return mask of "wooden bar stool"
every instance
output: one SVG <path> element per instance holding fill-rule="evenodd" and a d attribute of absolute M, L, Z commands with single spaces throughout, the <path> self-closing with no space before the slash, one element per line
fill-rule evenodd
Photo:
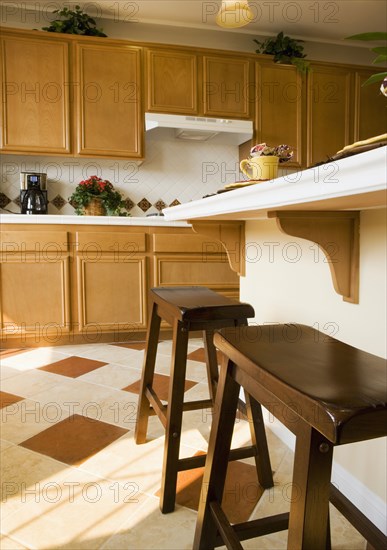
<path fill-rule="evenodd" d="M 205 455 L 183 459 L 179 459 L 180 438 L 183 412 L 193 410 L 208 408 L 213 406 L 218 383 L 218 367 L 216 351 L 213 342 L 214 330 L 224 327 L 233 327 L 247 324 L 247 318 L 254 317 L 254 310 L 251 305 L 230 299 L 203 287 L 167 287 L 150 289 L 151 313 L 141 383 L 135 437 L 136 444 L 145 443 L 149 416 L 156 413 L 166 430 L 164 453 L 160 507 L 163 513 L 173 512 L 175 504 L 176 488 L 178 471 L 204 466 Z M 252 445 L 231 451 L 229 460 L 234 460 L 254 456 L 256 464 L 259 482 L 265 488 L 271 487 L 273 482 L 261 407 L 247 396 L 246 403 L 246 413 L 249 419 L 252 441 Z M 211 399 L 188 402 L 184 403 L 184 391 L 189 331 L 203 331 L 208 381 Z M 163 404 L 154 390 L 153 382 L 161 319 L 173 326 L 172 360 L 167 405 Z"/>
<path fill-rule="evenodd" d="M 223 330 L 214 337 L 215 346 L 230 359 L 222 365 L 210 438 L 193 549 L 209 550 L 226 543 L 227 549 L 242 550 L 240 541 L 288 529 L 288 549 L 322 550 L 330 547 L 328 504 L 330 500 L 368 541 L 375 548 L 386 548 L 386 536 L 330 483 L 333 449 L 337 445 L 362 441 L 387 435 L 387 414 L 386 361 L 338 341 L 304 325 L 267 325 L 260 327 L 239 327 Z M 296 441 L 290 514 L 282 514 L 231 526 L 221 507 L 229 449 L 240 387 L 247 388 L 251 396 L 264 406 L 296 435 Z"/>

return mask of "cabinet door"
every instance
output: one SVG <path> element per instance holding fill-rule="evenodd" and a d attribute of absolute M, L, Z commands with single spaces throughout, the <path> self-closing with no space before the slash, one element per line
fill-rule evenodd
<path fill-rule="evenodd" d="M 77 44 L 77 53 L 79 92 L 79 103 L 78 154 L 105 157 L 130 158 L 138 158 L 142 156 L 143 146 L 143 115 L 141 101 L 140 48 L 129 46 L 123 46 L 117 45 L 111 46 L 83 44 Z"/>
<path fill-rule="evenodd" d="M 68 45 L 65 41 L 26 37 L 10 36 L 5 34 L 2 39 L 2 148 L 4 152 L 48 153 L 63 154 L 70 153 L 69 110 L 68 88 L 69 84 L 68 71 Z"/>
<path fill-rule="evenodd" d="M 368 86 L 362 87 L 362 85 L 370 76 L 376 72 L 375 69 L 373 71 L 367 70 L 363 70 L 355 72 L 355 118 L 354 137 L 355 141 L 366 139 L 383 134 L 387 132 L 387 98 L 383 96 L 379 90 L 380 83 Z"/>
<path fill-rule="evenodd" d="M 249 119 L 252 115 L 250 96 L 250 81 L 252 81 L 251 69 L 251 65 L 250 61 L 237 57 L 215 56 L 203 56 L 203 89 L 204 111 L 204 115 L 235 118 L 242 119 Z"/>
<path fill-rule="evenodd" d="M 318 162 L 325 161 L 329 157 L 353 141 L 352 122 L 350 117 L 351 109 L 351 91 L 352 75 L 350 69 L 338 67 L 313 65 L 308 77 L 308 107 L 307 130 L 307 165 L 311 166 Z"/>
<path fill-rule="evenodd" d="M 271 146 L 287 144 L 294 148 L 294 156 L 291 162 L 286 163 L 285 167 L 290 166 L 300 167 L 302 163 L 302 126 L 303 82 L 302 77 L 295 67 L 287 65 L 267 64 L 260 64 L 256 63 L 256 88 L 257 92 L 256 113 L 257 143 L 264 142 Z"/>
<path fill-rule="evenodd" d="M 197 58 L 195 54 L 185 53 L 179 53 L 174 51 L 152 50 L 147 50 L 147 111 L 183 114 L 197 114 Z"/>

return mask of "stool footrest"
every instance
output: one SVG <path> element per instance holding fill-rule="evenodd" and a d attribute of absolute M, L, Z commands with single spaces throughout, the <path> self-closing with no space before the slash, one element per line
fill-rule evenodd
<path fill-rule="evenodd" d="M 231 526 L 221 507 L 217 501 L 213 501 L 208 504 L 219 532 L 216 538 L 215 545 L 216 547 L 225 545 L 232 550 L 238 550 L 243 549 L 239 541 L 241 541 L 266 535 L 288 529 L 289 521 L 289 513 L 284 513 L 266 517 L 237 524 Z M 227 542 L 222 538 L 224 534 Z"/>
<path fill-rule="evenodd" d="M 195 468 L 204 467 L 207 455 L 205 454 L 189 457 L 183 459 L 179 459 L 178 466 L 178 470 L 181 471 L 187 470 Z M 256 447 L 252 446 L 246 446 L 244 447 L 230 450 L 229 461 L 239 460 L 253 457 L 257 455 L 257 451 Z"/>

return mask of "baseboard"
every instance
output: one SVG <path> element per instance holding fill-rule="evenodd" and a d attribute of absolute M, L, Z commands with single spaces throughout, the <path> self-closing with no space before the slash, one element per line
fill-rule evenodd
<path fill-rule="evenodd" d="M 386 535 L 387 533 L 386 503 L 377 495 L 373 492 L 338 463 L 333 460 L 332 477 L 332 482 L 372 523 L 381 531 Z M 266 426 L 285 444 L 294 452 L 295 446 L 295 436 L 282 424 L 276 420 L 265 410 L 264 414 Z"/>

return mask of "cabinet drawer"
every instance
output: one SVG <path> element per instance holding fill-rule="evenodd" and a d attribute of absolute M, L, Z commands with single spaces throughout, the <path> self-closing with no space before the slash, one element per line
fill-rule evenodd
<path fill-rule="evenodd" d="M 146 248 L 145 233 L 138 233 L 118 232 L 114 233 L 110 232 L 77 232 L 76 237 L 76 242 L 77 252 L 89 253 L 104 252 L 109 252 L 121 254 L 130 254 L 138 252 L 145 252 Z"/>
<path fill-rule="evenodd" d="M 170 286 L 203 285 L 215 289 L 220 289 L 224 288 L 237 290 L 239 287 L 239 279 L 237 274 L 230 269 L 229 264 L 218 257 L 214 257 L 205 259 L 201 256 L 186 256 L 156 256 L 154 259 L 154 280 L 153 282 L 155 286 Z"/>
<path fill-rule="evenodd" d="M 2 231 L 0 236 L 1 250 L 2 254 L 30 252 L 49 254 L 55 254 L 68 251 L 68 233 L 65 231 Z"/>
<path fill-rule="evenodd" d="M 219 254 L 225 254 L 225 251 L 219 241 L 213 240 L 209 237 L 193 234 L 153 234 L 153 251 L 156 253 L 168 253 L 175 252 L 188 253 Z"/>

